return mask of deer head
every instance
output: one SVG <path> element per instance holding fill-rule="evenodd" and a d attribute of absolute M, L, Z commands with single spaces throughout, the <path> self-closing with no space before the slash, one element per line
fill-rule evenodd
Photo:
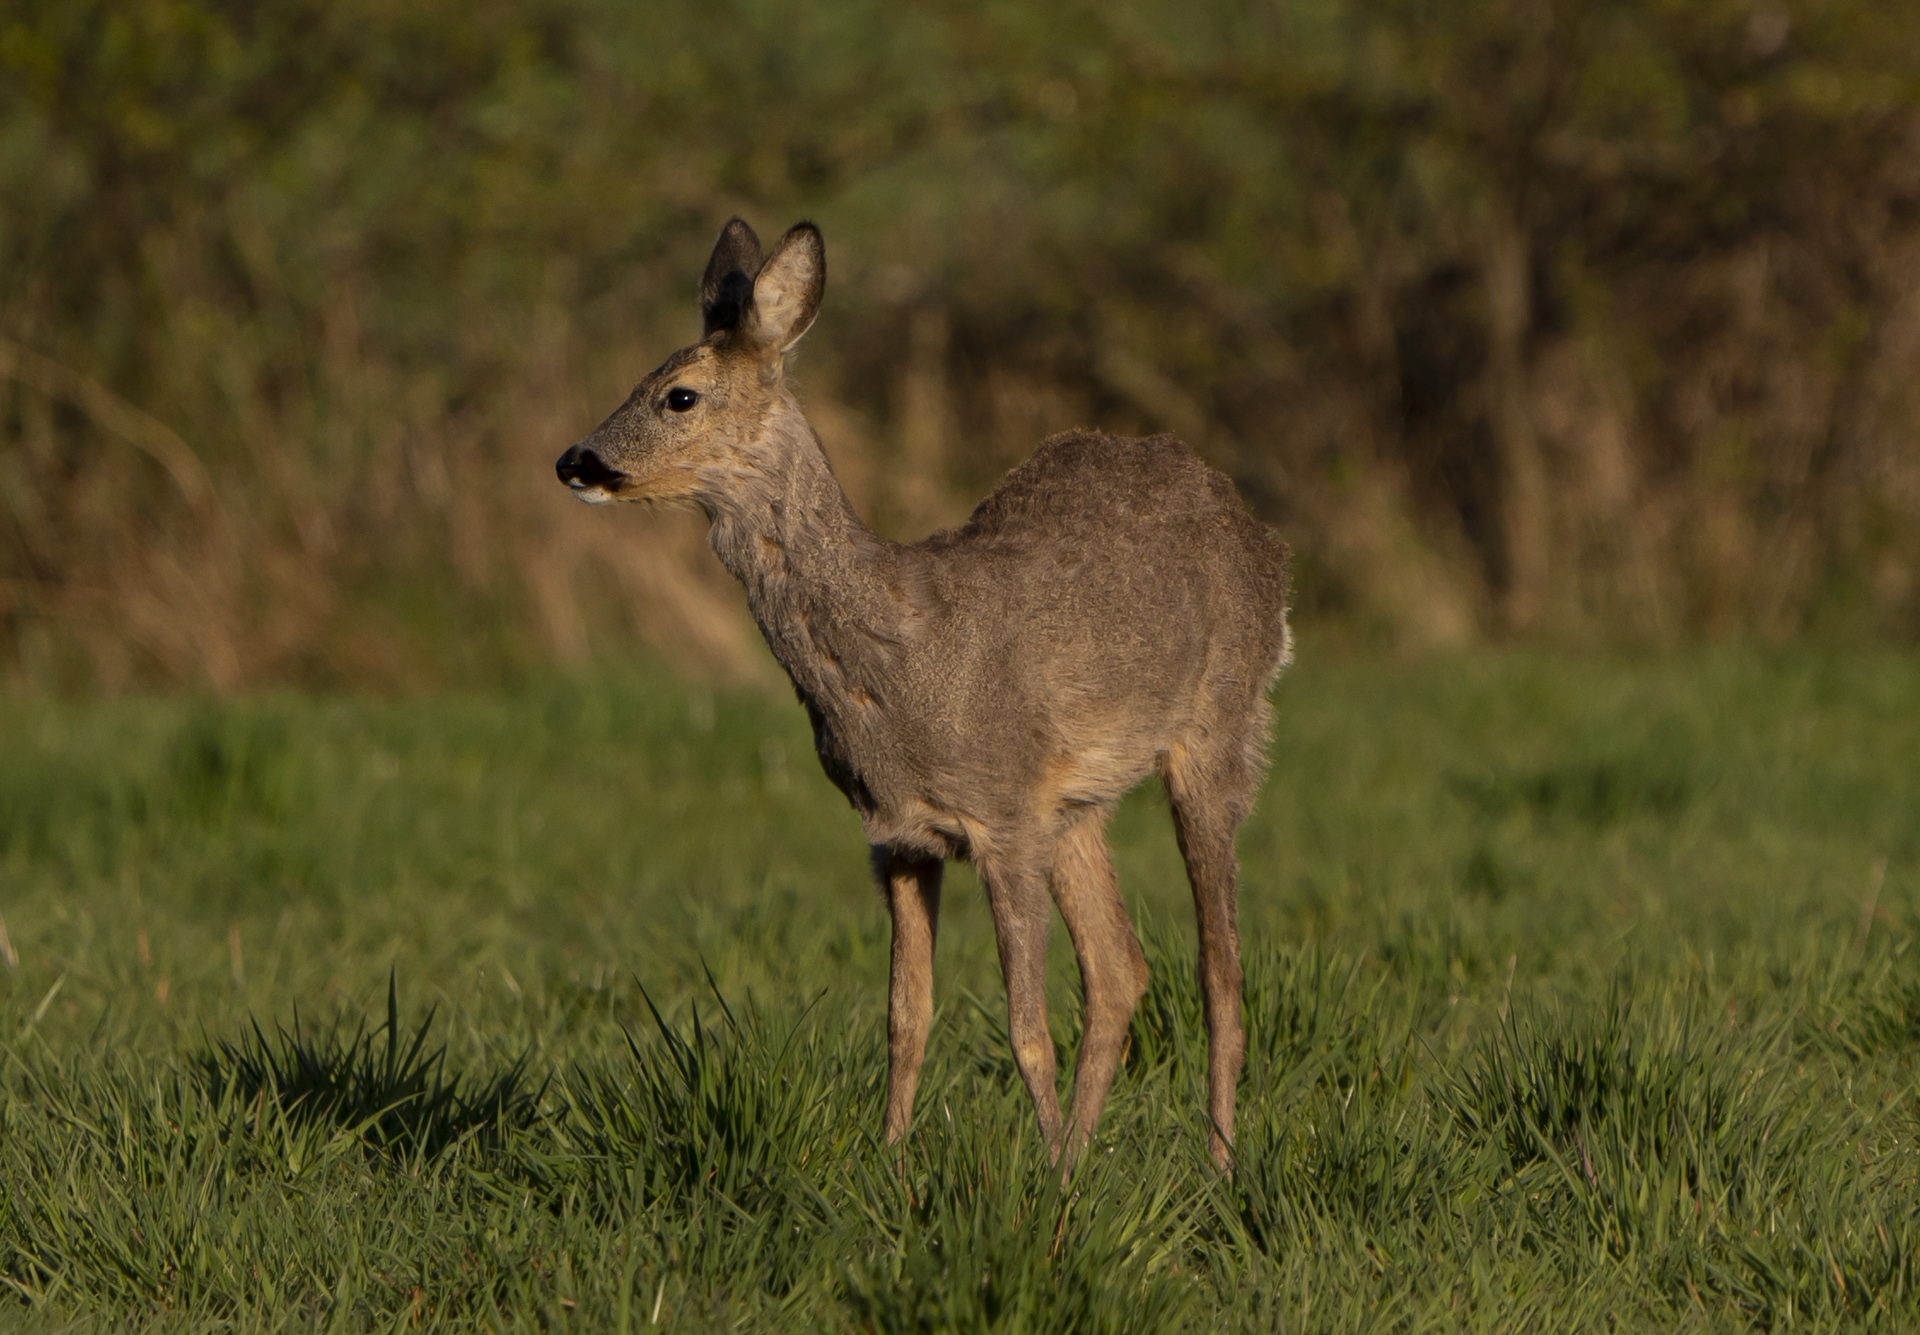
<path fill-rule="evenodd" d="M 704 507 L 757 470 L 771 412 L 784 402 L 785 357 L 813 323 L 824 290 L 825 258 L 820 232 L 810 223 L 800 223 L 784 234 L 763 262 L 758 238 L 747 223 L 736 217 L 722 229 L 700 287 L 704 338 L 674 354 L 638 384 L 622 407 L 556 461 L 558 478 L 579 498 L 592 504 L 620 500 L 693 503 Z"/>

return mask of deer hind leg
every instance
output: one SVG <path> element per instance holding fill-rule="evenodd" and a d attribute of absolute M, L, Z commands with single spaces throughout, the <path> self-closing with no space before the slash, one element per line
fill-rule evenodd
<path fill-rule="evenodd" d="M 878 846 L 872 851 L 876 878 L 888 900 L 893 925 L 888 1013 L 889 1064 L 884 1133 L 887 1143 L 898 1142 L 908 1131 L 932 1013 L 932 970 L 943 869 L 942 861 L 908 858 Z"/>
<path fill-rule="evenodd" d="M 1073 1084 L 1072 1118 L 1066 1144 L 1068 1156 L 1076 1156 L 1094 1133 L 1122 1054 L 1129 1020 L 1147 984 L 1148 968 L 1122 900 L 1103 833 L 1104 815 L 1089 815 L 1070 827 L 1057 846 L 1051 881 L 1052 893 L 1072 939 L 1082 978 L 1086 1021 Z"/>
<path fill-rule="evenodd" d="M 1057 1159 L 1060 1143 L 1061 1117 L 1056 1086 L 1056 1062 L 1047 1020 L 1045 993 L 1045 964 L 1050 912 L 1045 873 L 1018 854 L 983 854 L 976 845 L 975 860 L 988 894 L 1007 991 L 1009 1035 L 1016 1066 L 1033 1099 L 1041 1134 Z"/>
<path fill-rule="evenodd" d="M 1245 1059 L 1245 1040 L 1241 1016 L 1242 973 L 1237 915 L 1237 863 L 1234 846 L 1236 832 L 1249 807 L 1255 775 L 1246 758 L 1236 755 L 1215 756 L 1207 763 L 1178 746 L 1167 758 L 1163 771 L 1179 843 L 1194 895 L 1199 937 L 1199 974 L 1209 1046 L 1209 1110 L 1212 1126 L 1208 1148 L 1221 1170 L 1231 1169 L 1236 1084 Z"/>

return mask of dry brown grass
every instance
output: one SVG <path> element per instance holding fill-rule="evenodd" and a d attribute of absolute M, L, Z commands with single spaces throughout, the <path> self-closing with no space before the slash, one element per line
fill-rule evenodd
<path fill-rule="evenodd" d="M 551 481 L 550 461 L 693 329 L 691 282 L 715 227 L 736 209 L 772 228 L 809 213 L 826 227 L 834 278 L 800 373 L 810 410 L 862 511 L 902 536 L 950 522 L 1046 433 L 1072 426 L 1181 433 L 1226 469 L 1299 553 L 1306 626 L 1409 647 L 1511 637 L 1582 643 L 1818 634 L 1911 641 L 1920 621 L 1920 18 L 1863 0 L 1754 8 L 1485 4 L 1438 15 L 1380 0 L 1282 16 L 1089 6 L 1041 19 L 935 6 L 917 28 L 847 0 L 808 18 L 744 3 L 718 33 L 694 5 L 635 18 L 598 0 L 545 0 L 389 14 L 374 5 L 90 5 L 33 0 L 0 46 L 0 181 L 11 203 L 0 237 L 0 672 L 16 684 L 390 684 L 461 679 L 640 648 L 736 676 L 770 671 L 690 517 L 582 511 Z"/>

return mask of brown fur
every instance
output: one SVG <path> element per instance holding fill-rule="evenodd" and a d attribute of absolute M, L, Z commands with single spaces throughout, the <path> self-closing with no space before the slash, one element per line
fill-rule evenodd
<path fill-rule="evenodd" d="M 710 516 L 713 549 L 746 589 L 751 611 L 809 713 L 822 766 L 859 812 L 895 926 L 889 1009 L 888 1140 L 906 1133 L 928 1028 L 941 859 L 971 858 L 987 887 L 1007 986 L 1011 1045 L 1050 1145 L 1063 1144 L 1043 983 L 1049 897 L 1064 917 L 1081 967 L 1088 1019 L 1075 1079 L 1070 1156 L 1092 1135 L 1148 971 L 1118 891 L 1102 831 L 1115 802 L 1153 770 L 1163 776 L 1195 896 L 1209 1048 L 1213 1156 L 1229 1164 L 1237 1077 L 1243 1060 L 1234 837 L 1263 773 L 1268 687 L 1289 656 L 1287 548 L 1244 510 L 1230 482 L 1169 436 L 1127 440 L 1079 431 L 1054 437 L 1009 474 L 963 526 L 910 545 L 881 540 L 856 517 L 784 378 L 785 356 L 817 313 L 825 277 L 824 247 L 811 224 L 789 230 L 763 264 L 753 231 L 737 218 L 722 233 L 701 288 L 707 335 L 641 382 L 625 405 L 559 460 L 560 478 L 584 498 L 691 502 Z"/>

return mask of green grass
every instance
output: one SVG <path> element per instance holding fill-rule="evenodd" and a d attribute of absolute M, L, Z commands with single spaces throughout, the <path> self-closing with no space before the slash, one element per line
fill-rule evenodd
<path fill-rule="evenodd" d="M 1920 675 L 1911 659 L 1726 650 L 1640 664 L 1497 656 L 1414 664 L 1308 661 L 1280 686 L 1274 775 L 1242 837 L 1249 1041 L 1237 1175 L 1221 1181 L 1207 1164 L 1190 914 L 1162 798 L 1149 787 L 1122 807 L 1113 841 L 1154 970 L 1096 1150 L 1064 1193 L 1049 1170 L 1005 1043 L 989 921 L 968 874 L 953 878 L 940 943 L 937 1015 L 915 1134 L 902 1154 L 879 1147 L 887 927 L 853 818 L 815 769 L 797 706 L 624 670 L 457 698 L 0 703 L 0 909 L 18 962 L 0 974 L 0 1324 L 36 1329 L 1460 1330 L 1910 1328 L 1920 1317 L 1920 1112 L 1913 1099 L 1920 1042 Z M 1062 939 L 1054 956 L 1057 1038 L 1076 1039 L 1076 984 Z"/>

